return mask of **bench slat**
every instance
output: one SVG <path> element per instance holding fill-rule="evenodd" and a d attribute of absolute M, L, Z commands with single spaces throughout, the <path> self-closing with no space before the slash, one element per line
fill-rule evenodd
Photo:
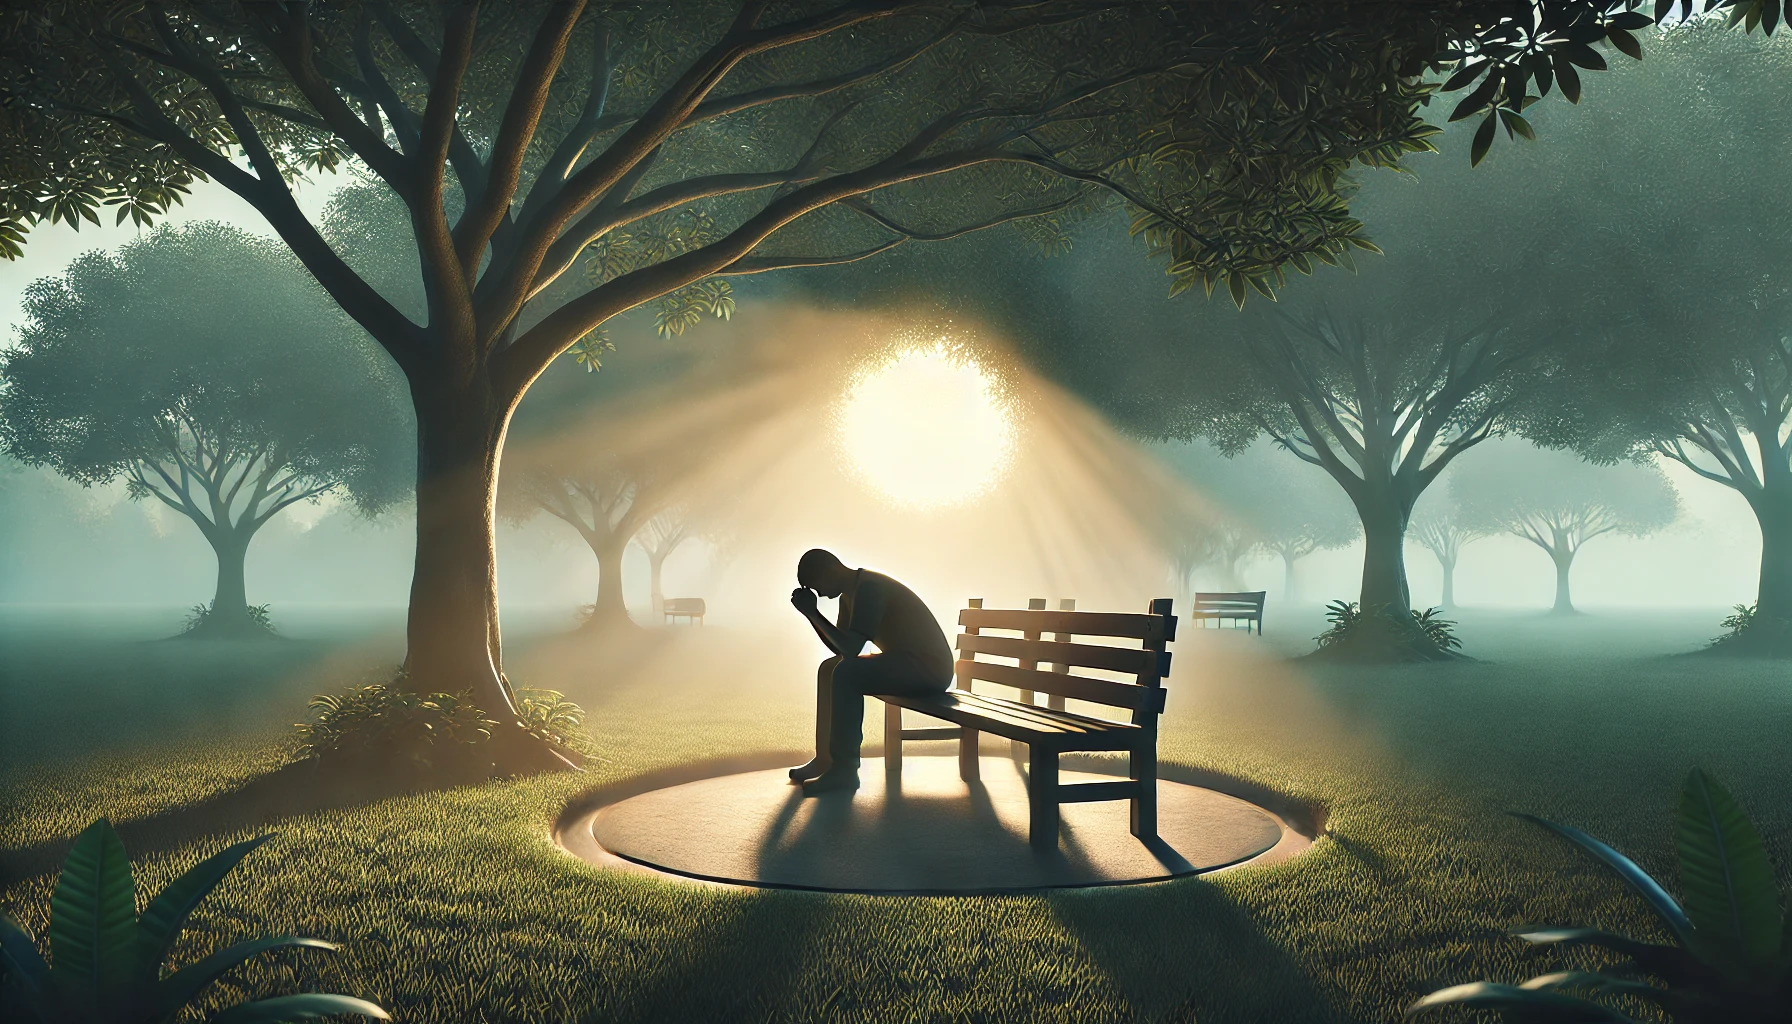
<path fill-rule="evenodd" d="M 1124 750 L 1133 748 L 1142 729 L 1129 723 L 1110 722 L 950 689 L 943 695 L 914 696 L 876 695 L 887 703 L 1028 743 L 1038 743 L 1054 749 Z"/>
<path fill-rule="evenodd" d="M 966 608 L 960 611 L 959 624 L 969 629 L 1000 629 L 1004 630 L 1064 633 L 1074 635 L 1137 638 L 1148 643 L 1175 639 L 1175 617 L 1171 615 L 1006 609 Z"/>
<path fill-rule="evenodd" d="M 1169 652 L 1059 642 L 966 633 L 958 636 L 958 650 L 963 654 L 982 654 L 1064 666 L 1092 668 L 1143 675 L 1167 676 L 1170 658 Z"/>
<path fill-rule="evenodd" d="M 1059 673 L 960 658 L 957 667 L 959 678 L 968 678 L 1028 690 L 1039 691 L 1130 710 L 1156 706 L 1156 688 L 1140 684 L 1099 679 L 1067 673 Z"/>

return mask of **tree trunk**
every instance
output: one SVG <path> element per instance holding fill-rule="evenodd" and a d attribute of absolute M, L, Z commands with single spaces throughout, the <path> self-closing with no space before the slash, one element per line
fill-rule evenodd
<path fill-rule="evenodd" d="M 1281 553 L 1284 563 L 1284 581 L 1283 600 L 1291 604 L 1295 601 L 1295 580 L 1294 565 L 1295 559 L 1287 550 Z"/>
<path fill-rule="evenodd" d="M 1410 595 L 1404 560 L 1405 532 L 1410 512 L 1392 499 L 1357 504 L 1365 538 L 1365 554 L 1359 601 L 1363 610 L 1384 609 L 1393 614 L 1402 614 L 1411 608 Z"/>
<path fill-rule="evenodd" d="M 501 446 L 509 412 L 499 409 L 480 385 L 442 395 L 422 394 L 413 386 L 418 434 L 416 548 L 407 629 L 407 666 L 410 686 L 422 692 L 470 692 L 477 705 L 493 718 L 515 717 L 510 695 L 500 676 L 495 585 L 495 491 Z"/>
<path fill-rule="evenodd" d="M 1453 576 L 1455 565 L 1455 558 L 1439 558 L 1442 571 L 1442 591 L 1440 605 L 1446 611 L 1454 611 L 1456 606 L 1454 597 Z"/>
<path fill-rule="evenodd" d="M 1769 492 L 1762 495 L 1755 506 L 1762 541 L 1755 621 L 1762 624 L 1770 622 L 1792 623 L 1792 495 Z"/>
<path fill-rule="evenodd" d="M 618 535 L 614 540 L 598 541 L 587 538 L 599 565 L 599 585 L 591 616 L 584 628 L 600 631 L 616 628 L 631 628 L 636 625 L 628 615 L 623 592 L 623 559 L 630 538 Z"/>
<path fill-rule="evenodd" d="M 216 622 L 234 625 L 248 620 L 248 609 L 246 595 L 245 567 L 248 538 L 238 538 L 233 535 L 212 543 L 217 560 L 217 578 L 210 614 Z"/>
<path fill-rule="evenodd" d="M 1555 600 L 1551 614 L 1562 615 L 1572 615 L 1577 613 L 1571 602 L 1570 571 L 1574 555 L 1573 551 L 1563 548 L 1551 553 L 1556 569 L 1556 585 Z"/>
<path fill-rule="evenodd" d="M 663 566 L 669 551 L 665 552 L 649 552 L 650 578 L 650 597 L 653 616 L 656 622 L 663 618 L 664 608 L 664 597 L 662 584 Z"/>

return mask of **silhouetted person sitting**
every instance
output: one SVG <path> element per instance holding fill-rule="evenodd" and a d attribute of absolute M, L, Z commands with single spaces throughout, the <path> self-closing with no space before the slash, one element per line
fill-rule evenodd
<path fill-rule="evenodd" d="M 954 656 L 942 629 L 922 600 L 903 584 L 874 570 L 849 568 L 827 550 L 811 549 L 799 559 L 797 574 L 800 586 L 792 592 L 792 604 L 807 618 L 825 645 L 836 654 L 819 665 L 817 681 L 816 757 L 807 764 L 790 770 L 791 779 L 802 782 L 806 794 L 857 788 L 865 695 L 877 694 L 908 695 L 943 692 L 953 680 Z M 818 595 L 839 598 L 838 620 L 831 624 L 817 609 Z M 880 654 L 860 654 L 867 643 L 875 644 Z"/>

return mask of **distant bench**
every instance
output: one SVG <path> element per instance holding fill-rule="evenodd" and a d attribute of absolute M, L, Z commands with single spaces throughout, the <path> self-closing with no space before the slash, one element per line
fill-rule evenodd
<path fill-rule="evenodd" d="M 680 618 L 701 626 L 706 612 L 706 604 L 703 598 L 672 598 L 664 601 L 663 610 L 665 621 L 670 623 Z"/>
<path fill-rule="evenodd" d="M 1056 850 L 1062 803 L 1125 799 L 1131 801 L 1130 832 L 1143 839 L 1157 835 L 1157 728 L 1171 656 L 1164 648 L 1175 636 L 1176 619 L 1170 599 L 1153 600 L 1146 615 L 1046 610 L 1042 599 L 1026 610 L 984 609 L 978 598 L 960 613 L 955 686 L 942 694 L 916 697 L 879 695 L 886 704 L 885 732 L 886 770 L 900 773 L 904 740 L 958 740 L 960 777 L 974 782 L 979 776 L 978 740 L 985 731 L 1025 744 L 1028 749 L 1029 840 L 1036 849 Z M 1129 778 L 1117 781 L 1060 785 L 1059 755 L 1075 751 L 1126 751 L 1129 755 Z M 1066 698 L 1130 711 L 1129 721 L 1114 721 L 1065 710 Z M 901 723 L 904 708 L 956 724 L 951 727 L 905 729 Z M 1018 689 L 1018 700 L 971 691 L 978 681 Z M 1100 639 L 1122 638 L 1139 642 L 1139 648 L 1070 642 L 1077 636 Z M 1070 673 L 1073 666 L 1130 676 L 1125 681 Z M 979 655 L 1005 659 L 1013 664 L 977 660 Z M 1049 695 L 1046 706 L 1035 702 L 1039 693 Z M 985 630 L 1018 635 L 992 635 Z"/>
<path fill-rule="evenodd" d="M 1204 629 L 1210 620 L 1218 626 L 1227 621 L 1244 622 L 1244 628 L 1248 633 L 1255 622 L 1257 635 L 1262 635 L 1262 617 L 1266 592 L 1247 592 L 1199 593 L 1194 595 L 1190 618 L 1199 621 Z"/>

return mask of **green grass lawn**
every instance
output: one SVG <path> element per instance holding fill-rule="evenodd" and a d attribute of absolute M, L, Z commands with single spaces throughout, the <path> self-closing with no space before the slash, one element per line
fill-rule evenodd
<path fill-rule="evenodd" d="M 814 651 L 718 629 L 654 635 L 628 652 L 601 654 L 544 634 L 511 643 L 509 661 L 520 684 L 560 688 L 588 707 L 598 755 L 586 773 L 344 804 L 327 799 L 269 810 L 278 839 L 252 856 L 199 913 L 182 957 L 248 933 L 297 932 L 344 943 L 344 953 L 278 959 L 223 986 L 217 1001 L 298 985 L 371 997 L 404 1021 L 1331 1021 L 1391 1021 L 1422 992 L 1478 977 L 1513 980 L 1561 966 L 1561 954 L 1529 952 L 1502 932 L 1519 923 L 1581 923 L 1651 934 L 1647 912 L 1598 870 L 1504 810 L 1525 809 L 1588 828 L 1671 880 L 1671 804 L 1688 769 L 1704 766 L 1751 808 L 1785 880 L 1792 865 L 1792 667 L 1669 655 L 1698 645 L 1721 612 L 1693 615 L 1599 615 L 1564 623 L 1516 614 L 1465 615 L 1464 634 L 1481 664 L 1318 670 L 1268 656 L 1308 646 L 1318 615 L 1273 622 L 1267 640 L 1199 633 L 1180 642 L 1161 752 L 1166 760 L 1237 776 L 1328 806 L 1330 835 L 1294 862 L 1157 885 L 1009 897 L 887 898 L 708 888 L 602 871 L 563 855 L 548 838 L 551 820 L 575 793 L 657 769 L 731 754 L 800 749 L 808 737 Z M 228 794 L 283 761 L 309 693 L 344 685 L 396 656 L 392 636 L 223 646 L 146 642 L 148 626 L 95 618 L 0 626 L 0 814 L 1 906 L 41 931 L 61 843 L 101 814 L 121 825 L 147 890 L 224 844 L 259 832 Z"/>

